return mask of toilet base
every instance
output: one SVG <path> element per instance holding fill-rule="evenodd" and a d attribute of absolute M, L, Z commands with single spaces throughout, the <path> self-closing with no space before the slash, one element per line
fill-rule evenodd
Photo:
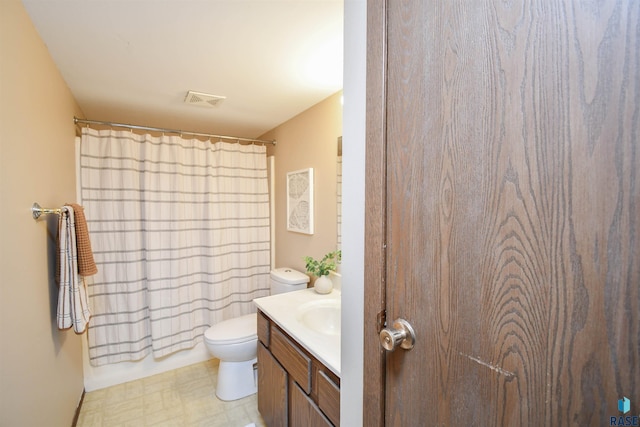
<path fill-rule="evenodd" d="M 232 362 L 220 361 L 218 371 L 218 375 L 216 387 L 216 395 L 220 400 L 227 401 L 236 400 L 257 393 L 257 371 L 253 369 L 258 359 L 255 358 L 248 361 L 240 362 Z"/>

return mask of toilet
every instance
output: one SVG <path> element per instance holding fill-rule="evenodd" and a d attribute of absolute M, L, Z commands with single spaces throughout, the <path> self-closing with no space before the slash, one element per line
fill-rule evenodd
<path fill-rule="evenodd" d="M 206 330 L 204 334 L 204 342 L 210 354 L 220 360 L 216 388 L 216 396 L 220 399 L 226 401 L 236 400 L 257 393 L 257 378 L 254 366 L 257 361 L 257 314 L 253 313 L 217 323 Z M 273 295 L 307 288 L 309 277 L 305 274 L 290 268 L 279 268 L 270 271 L 270 294 Z"/>

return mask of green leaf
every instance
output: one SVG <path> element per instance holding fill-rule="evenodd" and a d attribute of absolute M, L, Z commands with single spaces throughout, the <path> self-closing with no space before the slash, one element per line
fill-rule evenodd
<path fill-rule="evenodd" d="M 305 266 L 307 272 L 317 277 L 328 275 L 332 271 L 336 271 L 336 263 L 341 263 L 341 251 L 339 250 L 325 254 L 323 258 L 320 261 L 316 260 L 309 256 L 304 256 Z"/>

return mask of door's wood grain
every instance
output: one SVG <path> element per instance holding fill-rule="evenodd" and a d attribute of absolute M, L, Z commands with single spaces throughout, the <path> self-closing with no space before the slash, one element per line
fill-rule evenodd
<path fill-rule="evenodd" d="M 558 0 L 541 2 L 396 1 L 375 2 L 384 19 L 386 57 L 376 63 L 385 65 L 384 107 L 385 147 L 374 146 L 375 156 L 385 153 L 386 170 L 370 172 L 369 183 L 385 177 L 385 195 L 372 195 L 386 204 L 386 265 L 380 268 L 374 252 L 366 260 L 377 271 L 385 270 L 387 318 L 404 317 L 412 323 L 419 338 L 411 352 L 397 351 L 386 358 L 387 425 L 414 425 L 417 419 L 436 425 L 601 425 L 617 414 L 617 400 L 624 395 L 640 400 L 640 241 L 638 231 L 640 193 L 638 140 L 640 136 L 640 2 L 620 1 L 579 2 Z"/>
<path fill-rule="evenodd" d="M 369 427 L 382 427 L 384 423 L 385 352 L 380 345 L 378 335 L 384 325 L 386 304 L 385 296 L 386 216 L 386 174 L 385 137 L 386 97 L 385 93 L 386 79 L 386 13 L 384 0 L 367 1 L 367 28 L 369 29 L 367 39 L 367 74 L 366 79 L 367 95 L 366 132 L 366 158 L 365 209 L 366 213 L 365 230 L 365 261 L 368 266 L 365 270 L 364 337 L 364 369 L 363 424 Z"/>

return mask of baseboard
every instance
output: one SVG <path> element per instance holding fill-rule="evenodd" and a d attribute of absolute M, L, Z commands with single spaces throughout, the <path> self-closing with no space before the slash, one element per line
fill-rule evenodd
<path fill-rule="evenodd" d="M 79 402 L 76 409 L 72 424 L 72 427 L 76 427 L 80 414 L 82 407 L 83 402 L 85 395 L 85 390 L 84 388 L 79 401 Z"/>

